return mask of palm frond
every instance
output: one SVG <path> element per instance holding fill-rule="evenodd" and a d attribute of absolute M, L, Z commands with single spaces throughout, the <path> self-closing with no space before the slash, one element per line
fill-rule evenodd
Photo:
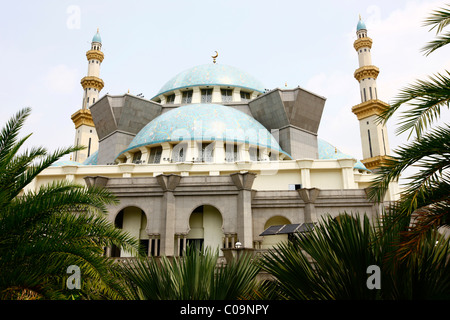
<path fill-rule="evenodd" d="M 122 276 L 125 280 L 129 299 L 159 300 L 234 300 L 253 297 L 253 291 L 256 287 L 255 279 L 260 269 L 252 257 L 245 255 L 235 261 L 222 265 L 218 265 L 218 250 L 213 251 L 209 248 L 199 250 L 194 247 L 188 246 L 183 256 L 170 259 L 164 256 L 157 258 L 152 257 L 141 259 L 123 265 L 123 271 Z"/>
<path fill-rule="evenodd" d="M 5 125 L 0 132 L 0 163 L 9 152 L 10 154 L 10 150 L 15 144 L 20 130 L 23 126 L 25 121 L 31 112 L 31 108 L 24 108 L 16 113 Z"/>
<path fill-rule="evenodd" d="M 377 202 L 381 202 L 389 186 L 390 182 L 397 180 L 402 172 L 409 167 L 416 165 L 424 168 L 415 175 L 410 178 L 411 181 L 410 186 L 405 192 L 404 199 L 410 199 L 404 203 L 410 213 L 417 208 L 417 204 L 420 198 L 426 197 L 430 190 L 430 183 L 440 179 L 442 172 L 450 167 L 450 127 L 448 126 L 435 128 L 426 134 L 422 136 L 420 140 L 415 140 L 407 145 L 399 147 L 395 150 L 396 156 L 391 156 L 380 168 L 378 174 L 372 183 L 368 191 L 369 198 Z"/>
<path fill-rule="evenodd" d="M 386 109 L 379 117 L 382 122 L 386 123 L 388 119 L 392 117 L 397 112 L 401 106 L 410 105 L 411 109 L 404 111 L 400 117 L 399 128 L 397 128 L 397 134 L 403 133 L 411 129 L 410 136 L 414 131 L 419 138 L 425 130 L 440 117 L 441 109 L 450 107 L 450 74 L 447 70 L 446 74 L 439 74 L 429 77 L 429 81 L 419 80 L 416 83 L 402 89 L 389 108 Z"/>
<path fill-rule="evenodd" d="M 448 8 L 442 8 L 433 12 L 424 22 L 424 26 L 431 26 L 430 31 L 436 28 L 436 35 L 442 32 L 444 28 L 450 24 L 450 6 L 447 5 Z M 435 40 L 431 42 L 422 49 L 425 53 L 427 55 L 444 46 L 450 42 L 450 33 L 446 33 L 445 35 L 439 37 Z"/>
<path fill-rule="evenodd" d="M 296 235 L 291 242 L 282 244 L 270 251 L 263 259 L 263 268 L 276 277 L 283 296 L 293 299 L 372 299 L 376 296 L 376 292 L 367 289 L 365 282 L 367 278 L 366 270 L 368 266 L 377 262 L 372 246 L 374 230 L 371 226 L 367 217 L 361 220 L 358 215 L 344 215 L 337 220 L 329 216 L 324 217 L 312 232 Z"/>
<path fill-rule="evenodd" d="M 65 286 L 66 270 L 69 265 L 78 265 L 82 271 L 82 289 L 75 295 L 86 299 L 99 298 L 121 298 L 124 293 L 115 277 L 117 270 L 112 261 L 105 257 L 103 251 L 105 247 L 115 245 L 139 256 L 139 241 L 116 227 L 106 219 L 107 206 L 117 204 L 118 200 L 112 193 L 105 189 L 97 187 L 86 187 L 66 181 L 56 181 L 39 187 L 38 191 L 24 191 L 25 186 L 60 157 L 81 148 L 77 147 L 61 148 L 49 154 L 44 148 L 33 148 L 20 153 L 21 148 L 29 136 L 18 140 L 18 133 L 30 111 L 26 109 L 21 111 L 7 123 L 0 133 L 0 270 L 0 299 L 17 299 L 21 298 L 46 299 L 63 299 L 74 296 Z"/>

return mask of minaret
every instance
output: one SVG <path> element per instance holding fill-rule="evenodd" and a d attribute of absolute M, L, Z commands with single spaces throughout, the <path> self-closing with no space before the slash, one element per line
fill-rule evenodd
<path fill-rule="evenodd" d="M 104 86 L 104 82 L 100 77 L 100 66 L 104 58 L 104 54 L 101 50 L 102 44 L 98 28 L 97 32 L 94 36 L 91 43 L 91 49 L 85 53 L 88 61 L 88 69 L 87 76 L 81 79 L 81 84 L 84 91 L 83 95 L 82 108 L 72 115 L 71 118 L 75 125 L 76 132 L 75 137 L 75 145 L 81 145 L 86 146 L 86 149 L 74 153 L 73 160 L 81 163 L 96 151 L 98 150 L 98 138 L 93 120 L 89 108 L 92 105 L 98 100 L 99 93 Z"/>
<path fill-rule="evenodd" d="M 362 162 L 370 170 L 376 170 L 390 153 L 387 131 L 386 127 L 377 121 L 377 116 L 388 107 L 388 104 L 378 99 L 377 85 L 376 80 L 379 73 L 379 69 L 373 65 L 371 57 L 372 39 L 367 36 L 367 29 L 360 17 L 357 27 L 357 39 L 354 43 L 354 47 L 358 54 L 359 64 L 359 68 L 355 71 L 354 76 L 360 85 L 361 103 L 352 108 L 352 112 L 356 115 L 359 121 L 363 156 Z"/>

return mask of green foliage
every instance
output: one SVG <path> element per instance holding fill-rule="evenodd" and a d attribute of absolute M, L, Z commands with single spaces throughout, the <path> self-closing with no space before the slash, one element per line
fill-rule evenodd
<path fill-rule="evenodd" d="M 402 232 L 408 228 L 409 219 L 395 220 L 389 215 L 381 222 L 371 223 L 367 216 L 350 215 L 341 215 L 337 220 L 328 216 L 323 218 L 313 231 L 296 235 L 291 242 L 284 243 L 267 252 L 261 262 L 262 268 L 274 276 L 276 280 L 265 283 L 266 292 L 270 292 L 278 299 L 311 300 L 332 300 L 361 299 L 365 300 L 382 299 L 450 299 L 450 264 L 447 258 L 450 252 L 449 243 L 441 234 L 429 231 L 425 238 L 421 240 L 419 251 L 402 260 L 395 254 L 397 246 L 402 242 Z M 373 264 L 380 267 L 381 289 L 369 289 L 366 283 L 369 276 L 366 269 Z"/>
<path fill-rule="evenodd" d="M 107 205 L 117 204 L 116 197 L 106 190 L 96 187 L 86 187 L 66 181 L 56 181 L 42 186 L 36 191 L 24 191 L 25 187 L 41 172 L 63 156 L 81 148 L 79 147 L 60 149 L 50 154 L 43 148 L 32 148 L 21 153 L 18 152 L 30 135 L 18 140 L 19 132 L 31 110 L 25 109 L 20 111 L 8 121 L 0 133 L 0 271 L 0 299 L 63 299 L 76 296 L 85 298 L 120 297 L 120 288 L 116 286 L 114 278 L 114 267 L 111 261 L 103 256 L 103 248 L 113 244 L 124 247 L 131 251 L 137 251 L 138 245 L 137 240 L 115 228 L 105 217 Z M 77 265 L 81 270 L 82 288 L 77 292 L 66 289 L 67 269 L 71 265 Z"/>
<path fill-rule="evenodd" d="M 436 29 L 436 33 L 437 35 L 442 32 L 444 28 L 450 24 L 450 7 L 448 4 L 446 8 L 442 8 L 433 12 L 425 21 L 424 26 L 432 26 L 430 30 Z M 450 43 L 450 33 L 447 32 L 443 35 L 439 36 L 433 41 L 432 41 L 423 48 L 423 52 L 424 50 L 427 56 L 436 50 Z"/>
<path fill-rule="evenodd" d="M 420 238 L 431 228 L 442 226 L 450 226 L 450 128 L 448 122 L 438 127 L 435 123 L 440 119 L 442 111 L 450 107 L 450 72 L 446 72 L 429 77 L 429 81 L 419 80 L 415 83 L 402 89 L 392 104 L 380 117 L 379 121 L 386 122 L 403 107 L 410 107 L 400 115 L 398 133 L 410 132 L 409 139 L 415 134 L 411 142 L 394 150 L 395 155 L 390 157 L 381 167 L 377 173 L 378 177 L 373 181 L 368 194 L 371 200 L 382 202 L 390 183 L 399 179 L 400 175 L 410 168 L 418 168 L 417 172 L 406 178 L 408 182 L 405 189 L 401 194 L 399 202 L 392 208 L 399 216 L 410 215 L 418 215 L 405 242 L 406 247 L 399 251 L 411 252 L 418 247 Z M 438 10 L 434 11 L 424 23 L 428 26 L 432 26 L 431 30 L 436 29 L 437 36 L 450 24 L 450 6 Z M 424 48 L 427 55 L 444 46 L 450 42 L 450 33 L 437 37 Z"/>
<path fill-rule="evenodd" d="M 187 247 L 184 257 L 177 257 L 169 258 L 164 256 L 160 258 L 147 258 L 135 260 L 123 265 L 122 276 L 125 280 L 129 299 L 139 300 L 232 300 L 250 298 L 256 286 L 255 279 L 259 271 L 257 264 L 253 263 L 251 255 L 245 255 L 225 265 L 218 265 L 218 251 L 213 252 L 208 248 L 203 252 L 192 247 Z"/>

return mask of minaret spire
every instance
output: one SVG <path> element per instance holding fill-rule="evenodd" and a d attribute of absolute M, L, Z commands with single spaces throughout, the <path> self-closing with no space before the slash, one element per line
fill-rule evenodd
<path fill-rule="evenodd" d="M 82 162 L 95 152 L 98 150 L 98 138 L 90 110 L 89 109 L 98 99 L 100 91 L 104 88 L 104 83 L 100 76 L 100 67 L 105 55 L 101 52 L 102 42 L 99 32 L 99 28 L 97 28 L 97 32 L 94 36 L 91 43 L 91 49 L 85 53 L 88 61 L 88 71 L 87 75 L 81 79 L 81 84 L 83 88 L 82 108 L 72 115 L 71 118 L 75 125 L 76 132 L 75 137 L 75 145 L 83 145 L 88 148 L 74 153 L 73 157 L 75 161 Z"/>
<path fill-rule="evenodd" d="M 377 85 L 376 80 L 380 70 L 372 64 L 371 51 L 373 40 L 367 36 L 367 29 L 365 24 L 362 20 L 360 15 L 356 33 L 357 39 L 354 43 L 354 47 L 358 54 L 359 68 L 355 70 L 354 77 L 359 83 L 360 89 L 361 103 L 353 107 L 352 111 L 357 117 L 360 123 L 360 129 L 363 157 L 362 161 L 367 168 L 371 170 L 376 170 L 386 158 L 390 152 L 386 127 L 377 121 L 377 116 L 389 106 L 386 103 L 378 99 Z"/>

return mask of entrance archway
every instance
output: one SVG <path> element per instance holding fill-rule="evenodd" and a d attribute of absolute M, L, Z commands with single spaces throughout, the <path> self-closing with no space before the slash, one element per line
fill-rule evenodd
<path fill-rule="evenodd" d="M 270 235 L 264 236 L 261 246 L 262 249 L 269 249 L 273 247 L 282 242 L 286 242 L 288 241 L 288 237 L 287 233 L 282 235 Z M 271 226 L 290 224 L 292 223 L 286 218 L 281 216 L 274 216 L 267 220 L 266 225 L 265 223 L 264 230 L 265 230 Z"/>
<path fill-rule="evenodd" d="M 147 219 L 145 213 L 138 207 L 131 206 L 123 209 L 118 213 L 115 219 L 115 226 L 127 232 L 132 236 L 139 240 L 142 247 L 148 252 L 149 250 L 149 238 L 147 232 L 146 233 Z M 112 249 L 111 254 L 112 257 L 132 257 L 133 255 L 129 252 L 122 250 L 114 246 Z"/>
<path fill-rule="evenodd" d="M 214 253 L 217 249 L 222 256 L 222 251 L 220 250 L 223 246 L 223 242 L 224 234 L 222 229 L 223 219 L 219 210 L 213 206 L 209 205 L 202 205 L 193 210 L 189 219 L 189 224 L 190 230 L 186 237 L 187 245 L 192 245 L 198 248 L 210 248 Z"/>

